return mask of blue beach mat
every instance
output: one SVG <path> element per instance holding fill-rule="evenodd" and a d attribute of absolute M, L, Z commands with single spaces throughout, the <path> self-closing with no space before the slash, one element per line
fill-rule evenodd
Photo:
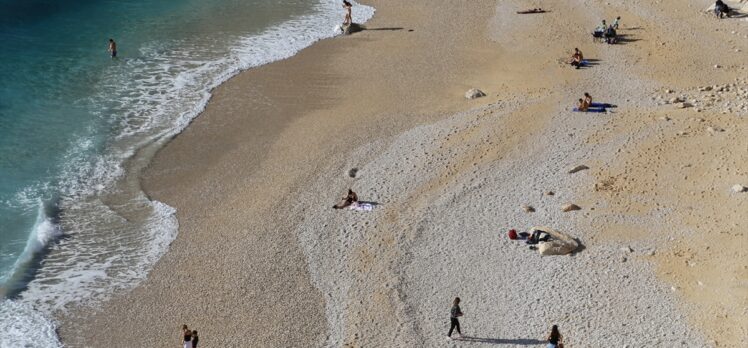
<path fill-rule="evenodd" d="M 573 108 L 573 111 L 576 112 L 582 112 L 601 113 L 605 113 L 607 109 L 603 108 L 598 108 L 590 107 L 592 108 L 588 108 L 587 111 L 582 111 L 577 108 Z"/>

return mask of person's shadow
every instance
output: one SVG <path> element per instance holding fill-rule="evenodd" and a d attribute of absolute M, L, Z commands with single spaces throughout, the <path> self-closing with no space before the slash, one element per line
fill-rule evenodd
<path fill-rule="evenodd" d="M 488 338 L 467 336 L 463 336 L 459 341 L 471 342 L 480 343 L 499 344 L 520 345 L 530 346 L 533 345 L 542 345 L 548 343 L 545 341 L 534 339 L 526 339 L 522 338 L 514 339 Z"/>

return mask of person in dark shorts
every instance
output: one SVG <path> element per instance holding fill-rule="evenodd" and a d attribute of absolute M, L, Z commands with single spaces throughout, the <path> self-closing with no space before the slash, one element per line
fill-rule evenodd
<path fill-rule="evenodd" d="M 116 42 L 112 39 L 110 37 L 109 42 L 108 51 L 110 52 L 112 59 L 115 59 L 117 56 L 117 47 Z"/>
<path fill-rule="evenodd" d="M 194 330 L 193 329 L 191 339 L 192 337 L 192 348 L 197 348 L 198 346 L 199 339 L 197 330 Z"/>
<path fill-rule="evenodd" d="M 450 328 L 446 339 L 452 339 L 451 335 L 454 329 L 456 328 L 458 334 L 457 338 L 462 338 L 462 336 L 459 322 L 458 317 L 463 316 L 463 314 L 459 306 L 460 298 L 456 297 L 453 302 L 453 305 L 450 311 Z"/>
<path fill-rule="evenodd" d="M 192 348 L 192 331 L 189 330 L 187 325 L 185 323 L 182 328 L 182 344 L 183 348 Z"/>

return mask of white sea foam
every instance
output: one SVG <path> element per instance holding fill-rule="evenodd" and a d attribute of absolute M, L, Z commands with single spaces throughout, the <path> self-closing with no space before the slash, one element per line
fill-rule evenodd
<path fill-rule="evenodd" d="M 342 21 L 339 1 L 323 0 L 315 9 L 314 14 L 294 18 L 257 34 L 244 37 L 217 38 L 226 42 L 225 50 L 216 52 L 215 37 L 199 38 L 191 41 L 153 42 L 142 48 L 138 58 L 124 59 L 112 69 L 107 69 L 96 87 L 99 93 L 74 103 L 95 106 L 99 120 L 115 130 L 106 143 L 97 143 L 95 126 L 73 136 L 75 140 L 65 157 L 59 181 L 42 183 L 22 189 L 12 201 L 3 204 L 32 208 L 42 200 L 49 201 L 49 191 L 59 195 L 60 226 L 49 216 L 41 217 L 27 247 L 32 255 L 48 246 L 49 251 L 43 265 L 17 299 L 0 303 L 0 327 L 12 329 L 0 331 L 0 347 L 59 347 L 54 324 L 48 318 L 72 303 L 95 303 L 107 299 L 114 291 L 130 289 L 144 279 L 154 263 L 162 256 L 176 235 L 178 226 L 174 209 L 160 202 L 151 201 L 141 192 L 115 192 L 116 184 L 125 174 L 125 163 L 144 148 L 157 146 L 183 130 L 207 105 L 211 90 L 243 70 L 290 57 L 315 42 L 336 35 L 330 29 Z M 374 9 L 366 6 L 354 6 L 354 22 L 363 23 L 373 16 Z M 99 197 L 114 195 L 117 203 L 105 202 Z"/>
<path fill-rule="evenodd" d="M 35 310 L 28 304 L 18 302 L 9 300 L 0 300 L 0 326 L 3 332 L 0 335 L 0 347 L 12 347 L 16 348 L 27 347 L 60 347 L 61 344 L 56 335 L 56 328 L 54 324 L 50 319 L 40 312 Z"/>

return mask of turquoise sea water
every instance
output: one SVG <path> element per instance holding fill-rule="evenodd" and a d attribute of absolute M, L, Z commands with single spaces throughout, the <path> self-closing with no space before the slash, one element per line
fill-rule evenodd
<path fill-rule="evenodd" d="M 200 112 L 209 98 L 211 89 L 241 70 L 286 58 L 317 40 L 331 36 L 343 13 L 338 0 L 301 0 L 281 1 L 259 0 L 173 0 L 0 0 L 0 211 L 0 297 L 0 327 L 11 328 L 0 333 L 0 346 L 57 346 L 51 315 L 71 304 L 106 299 L 114 290 L 130 288 L 146 275 L 152 264 L 163 254 L 178 230 L 172 207 L 150 200 L 140 191 L 137 174 L 157 148 L 182 129 Z M 356 6 L 353 18 L 360 22 L 370 18 L 373 9 Z M 109 37 L 118 43 L 118 59 L 110 59 L 106 49 Z"/>

